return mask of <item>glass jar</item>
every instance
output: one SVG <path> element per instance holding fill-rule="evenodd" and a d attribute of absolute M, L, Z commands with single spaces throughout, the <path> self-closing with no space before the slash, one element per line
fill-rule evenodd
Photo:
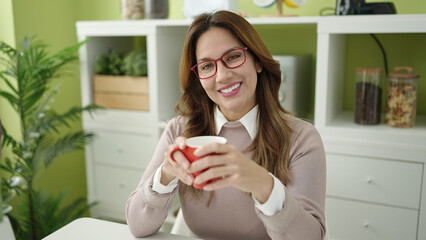
<path fill-rule="evenodd" d="M 121 0 L 122 10 L 121 8 L 122 14 L 122 18 L 125 19 L 143 19 L 144 17 L 144 0 Z"/>
<path fill-rule="evenodd" d="M 145 0 L 145 15 L 147 19 L 163 19 L 168 18 L 169 11 L 168 4 L 169 4 L 168 0 Z"/>
<path fill-rule="evenodd" d="M 388 96 L 386 112 L 386 117 L 385 121 L 387 125 L 394 127 L 406 128 L 415 126 L 416 111 L 417 91 L 417 87 L 419 75 L 413 73 L 413 69 L 410 67 L 396 67 L 393 73 L 388 74 Z"/>
<path fill-rule="evenodd" d="M 356 81 L 355 108 L 355 113 L 354 111 L 355 122 L 359 124 L 372 125 L 379 124 L 381 120 L 382 89 L 383 84 L 383 80 L 384 68 L 356 68 Z"/>

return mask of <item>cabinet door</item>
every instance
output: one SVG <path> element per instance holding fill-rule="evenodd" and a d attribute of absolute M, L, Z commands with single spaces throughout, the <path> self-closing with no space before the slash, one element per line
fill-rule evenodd
<path fill-rule="evenodd" d="M 362 157 L 333 154 L 327 154 L 327 196 L 337 197 L 393 205 L 415 209 L 419 209 L 422 178 L 423 166 L 419 163 L 404 162 Z"/>
<path fill-rule="evenodd" d="M 340 199 L 328 197 L 326 200 L 326 218 L 328 230 L 329 240 L 411 240 L 415 240 L 417 236 L 417 227 L 418 211 L 414 210 L 380 205 Z"/>
<path fill-rule="evenodd" d="M 153 132 L 147 131 L 143 133 L 131 133 L 108 131 L 96 131 L 97 136 L 94 142 L 94 161 L 97 163 L 107 164 L 124 167 L 129 167 L 139 169 L 145 169 L 152 157 L 157 141 Z"/>
<path fill-rule="evenodd" d="M 94 192 L 95 198 L 98 202 L 97 210 L 98 208 L 99 210 L 97 214 L 102 216 L 105 211 L 107 215 L 114 214 L 115 217 L 125 221 L 125 208 L 126 202 L 133 190 L 135 190 L 143 174 L 143 170 L 134 170 L 124 169 L 100 165 L 95 165 L 95 187 Z"/>

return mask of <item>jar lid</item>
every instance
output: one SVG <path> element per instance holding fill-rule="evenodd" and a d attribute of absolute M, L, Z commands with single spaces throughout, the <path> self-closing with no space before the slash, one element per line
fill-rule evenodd
<path fill-rule="evenodd" d="M 395 67 L 394 72 L 395 73 L 389 73 L 388 76 L 389 78 L 406 79 L 417 79 L 421 76 L 418 74 L 414 74 L 413 72 L 413 68 L 411 67 Z M 405 72 L 401 72 L 405 70 L 407 72 L 403 73 Z"/>
<path fill-rule="evenodd" d="M 369 75 L 378 74 L 382 74 L 384 73 L 384 69 L 382 68 L 364 68 L 358 67 L 360 68 L 356 68 L 356 72 L 362 74 L 360 73 Z"/>

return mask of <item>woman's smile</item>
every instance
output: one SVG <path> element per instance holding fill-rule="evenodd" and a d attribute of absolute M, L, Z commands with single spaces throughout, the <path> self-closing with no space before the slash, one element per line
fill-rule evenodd
<path fill-rule="evenodd" d="M 225 97 L 230 97 L 234 96 L 239 92 L 242 82 L 237 82 L 239 83 L 232 83 L 225 86 L 220 89 L 219 90 L 220 94 Z"/>

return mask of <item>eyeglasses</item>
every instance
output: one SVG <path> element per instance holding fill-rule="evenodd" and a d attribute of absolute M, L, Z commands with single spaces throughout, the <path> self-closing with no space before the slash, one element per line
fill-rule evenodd
<path fill-rule="evenodd" d="M 221 57 L 215 60 L 205 60 L 198 63 L 190 69 L 197 75 L 198 79 L 205 79 L 209 78 L 213 76 L 217 73 L 217 61 L 221 60 L 225 67 L 229 69 L 233 69 L 237 68 L 241 66 L 245 63 L 246 59 L 246 55 L 245 51 L 249 48 L 245 47 L 241 48 L 236 48 L 224 53 Z"/>

